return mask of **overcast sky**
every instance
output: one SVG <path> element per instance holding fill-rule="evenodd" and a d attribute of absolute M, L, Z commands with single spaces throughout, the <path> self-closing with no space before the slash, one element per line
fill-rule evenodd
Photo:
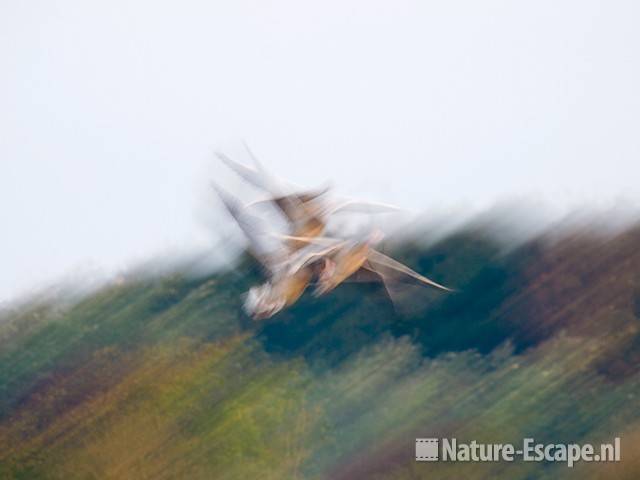
<path fill-rule="evenodd" d="M 78 268 L 119 269 L 159 252 L 206 244 L 208 236 L 201 219 L 208 178 L 215 178 L 220 170 L 211 153 L 218 148 L 245 161 L 241 140 L 245 139 L 272 170 L 301 184 L 316 185 L 330 178 L 339 192 L 399 204 L 419 212 L 461 206 L 480 209 L 506 197 L 531 196 L 565 209 L 579 204 L 640 200 L 640 4 L 636 1 L 335 1 L 174 1 L 1 0 L 0 4 L 0 300 Z"/>

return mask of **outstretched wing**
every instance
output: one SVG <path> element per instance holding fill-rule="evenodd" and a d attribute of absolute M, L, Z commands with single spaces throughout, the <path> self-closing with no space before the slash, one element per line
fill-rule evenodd
<path fill-rule="evenodd" d="M 329 257 L 344 246 L 345 242 L 336 242 L 335 244 L 323 247 L 311 246 L 299 251 L 287 262 L 286 269 L 289 274 L 294 274 L 299 270 L 316 262 Z"/>
<path fill-rule="evenodd" d="M 283 194 L 283 187 L 282 182 L 266 172 L 264 168 L 257 169 L 243 164 L 232 159 L 220 152 L 216 152 L 216 154 L 221 161 L 228 167 L 245 180 L 257 188 L 264 190 L 275 196 L 279 196 Z"/>
<path fill-rule="evenodd" d="M 387 256 L 376 250 L 371 249 L 368 259 L 368 267 L 382 276 L 386 280 L 385 276 L 390 279 L 394 276 L 396 277 L 400 274 L 415 280 L 422 284 L 430 286 L 440 290 L 452 292 L 453 290 L 438 283 L 416 272 L 405 265 Z"/>
<path fill-rule="evenodd" d="M 271 196 L 267 198 L 263 198 L 247 204 L 247 208 L 270 203 L 275 203 L 283 213 L 290 221 L 294 221 L 298 220 L 303 212 L 299 213 L 298 209 L 299 203 L 305 206 L 328 192 L 329 187 L 325 187 L 315 190 L 307 190 L 297 193 L 281 196 Z"/>
<path fill-rule="evenodd" d="M 271 235 L 282 240 L 289 240 L 299 242 L 310 245 L 316 245 L 328 247 L 328 246 L 332 246 L 338 243 L 342 244 L 347 243 L 343 240 L 334 238 L 317 236 L 317 237 L 296 236 L 292 235 L 273 233 L 269 235 Z"/>
<path fill-rule="evenodd" d="M 329 213 L 348 212 L 365 213 L 369 214 L 386 213 L 391 213 L 401 211 L 399 207 L 389 204 L 377 202 L 362 201 L 353 199 L 341 199 L 334 202 L 329 208 Z"/>
<path fill-rule="evenodd" d="M 248 205 L 251 206 L 269 202 L 274 204 L 292 225 L 292 231 L 299 231 L 300 225 L 311 224 L 316 226 L 315 231 L 320 231 L 324 229 L 324 222 L 320 217 L 320 211 L 309 203 L 325 193 L 329 187 L 323 189 L 298 191 L 302 190 L 278 179 L 266 171 L 249 150 L 257 168 L 250 167 L 235 161 L 221 153 L 217 153 L 218 157 L 231 169 L 250 184 L 267 192 L 271 198 L 261 200 Z M 297 189 L 298 193 L 287 193 Z"/>
<path fill-rule="evenodd" d="M 273 273 L 274 265 L 281 260 L 265 252 L 263 237 L 265 230 L 260 227 L 262 220 L 247 213 L 243 205 L 236 198 L 214 183 L 212 185 L 227 210 L 234 219 L 246 237 L 249 241 L 249 252 L 268 272 Z"/>

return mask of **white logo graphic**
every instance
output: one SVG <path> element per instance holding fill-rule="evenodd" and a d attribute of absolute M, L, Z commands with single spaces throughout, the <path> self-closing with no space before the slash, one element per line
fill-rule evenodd
<path fill-rule="evenodd" d="M 619 437 L 616 437 L 612 443 L 605 443 L 595 446 L 591 444 L 548 444 L 536 443 L 533 438 L 525 438 L 521 444 L 517 446 L 509 443 L 501 444 L 489 444 L 479 443 L 474 440 L 468 443 L 459 442 L 454 438 L 417 438 L 415 452 L 417 461 L 486 462 L 496 462 L 500 461 L 511 462 L 517 459 L 527 462 L 563 462 L 569 467 L 573 467 L 576 461 L 593 462 L 601 462 L 620 461 L 621 446 Z"/>
<path fill-rule="evenodd" d="M 438 461 L 438 446 L 439 442 L 438 439 L 432 438 L 417 438 L 416 441 L 416 461 Z"/>

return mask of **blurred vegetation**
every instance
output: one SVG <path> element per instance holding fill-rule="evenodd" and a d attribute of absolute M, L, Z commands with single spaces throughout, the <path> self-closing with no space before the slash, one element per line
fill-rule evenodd
<path fill-rule="evenodd" d="M 395 309 L 377 284 L 349 284 L 320 299 L 306 294 L 299 303 L 270 320 L 257 323 L 245 318 L 241 309 L 243 293 L 260 278 L 257 269 L 244 257 L 233 271 L 195 277 L 187 267 L 152 276 L 132 275 L 114 282 L 72 304 L 54 297 L 35 298 L 3 312 L 0 321 L 0 478 L 229 479 L 268 478 L 278 479 L 555 478 L 640 478 L 640 229 L 631 229 L 607 238 L 584 231 L 568 233 L 560 239 L 536 238 L 512 249 L 496 243 L 489 227 L 461 230 L 426 248 L 418 238 L 390 252 L 419 271 L 458 290 L 450 295 L 411 287 Z M 623 461 L 617 464 L 579 464 L 571 470 L 562 464 L 530 463 L 417 463 L 414 459 L 414 438 L 432 436 L 502 443 L 533 437 L 542 442 L 610 442 L 614 436 L 622 437 Z"/>

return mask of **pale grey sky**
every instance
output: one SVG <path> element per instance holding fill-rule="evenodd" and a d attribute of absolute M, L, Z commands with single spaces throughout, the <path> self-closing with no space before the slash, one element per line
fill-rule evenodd
<path fill-rule="evenodd" d="M 531 195 L 564 208 L 591 202 L 615 202 L 619 197 L 640 201 L 640 94 L 640 3 L 633 1 L 346 1 L 179 1 L 3 0 L 0 4 L 0 200 L 0 300 L 87 264 L 110 271 L 165 250 L 206 244 L 207 234 L 198 218 L 209 179 L 219 174 L 212 153 L 216 148 L 243 157 L 240 140 L 245 138 L 271 169 L 300 183 L 314 185 L 329 178 L 342 193 L 401 204 L 417 211 L 463 205 L 478 208 L 509 196 Z"/>

